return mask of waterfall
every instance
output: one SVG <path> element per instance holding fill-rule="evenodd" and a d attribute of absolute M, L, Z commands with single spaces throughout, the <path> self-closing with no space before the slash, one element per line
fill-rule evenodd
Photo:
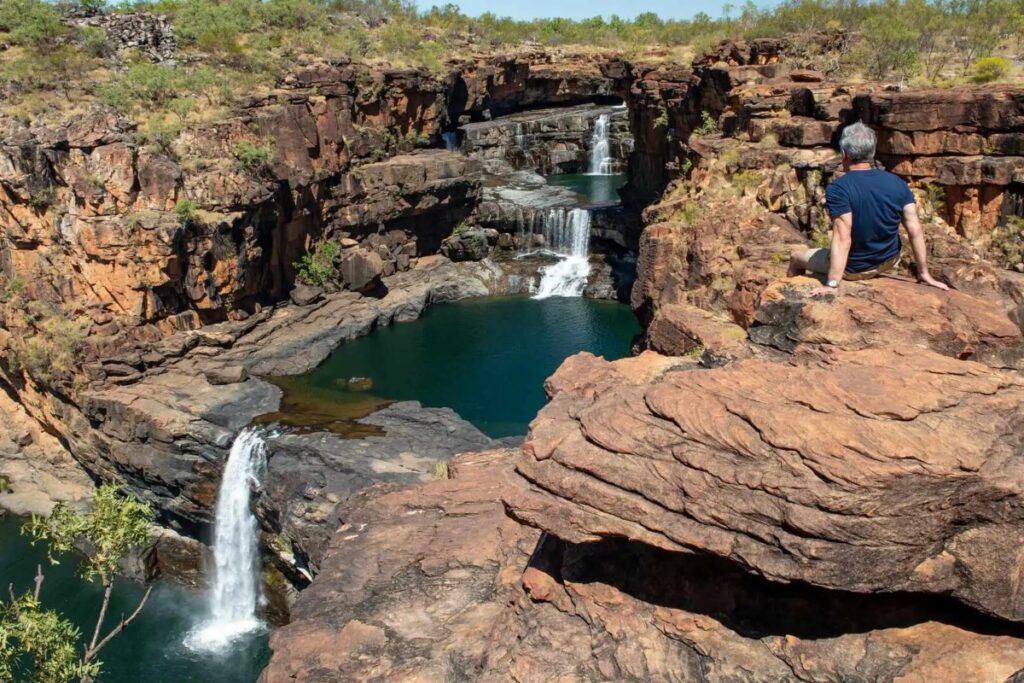
<path fill-rule="evenodd" d="M 459 151 L 458 133 L 455 131 L 442 132 L 441 136 L 447 150 L 450 151 Z"/>
<path fill-rule="evenodd" d="M 612 161 L 610 150 L 610 143 L 608 138 L 609 114 L 602 114 L 596 119 L 592 141 L 592 145 L 589 171 L 589 175 L 611 175 Z"/>
<path fill-rule="evenodd" d="M 581 296 L 587 283 L 590 272 L 589 253 L 590 223 L 590 213 L 583 209 L 574 209 L 567 212 L 563 210 L 553 210 L 545 217 L 543 232 L 547 246 L 559 256 L 559 262 L 540 268 L 541 279 L 533 298 L 544 299 L 552 296 L 573 297 Z"/>
<path fill-rule="evenodd" d="M 233 443 L 225 466 L 216 504 L 215 533 L 213 549 L 215 564 L 214 583 L 210 594 L 209 615 L 200 628 L 190 634 L 185 644 L 193 649 L 219 649 L 239 636 L 257 629 L 261 626 L 255 612 L 260 597 L 257 522 L 250 508 L 251 485 L 257 482 L 266 460 L 266 446 L 260 433 L 253 429 L 247 429 L 240 433 Z"/>

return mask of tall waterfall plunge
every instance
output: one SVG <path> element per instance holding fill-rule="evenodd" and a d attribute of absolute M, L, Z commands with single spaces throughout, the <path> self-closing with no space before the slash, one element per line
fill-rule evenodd
<path fill-rule="evenodd" d="M 589 253 L 590 227 L 590 213 L 584 209 L 573 209 L 569 211 L 559 210 L 551 211 L 546 218 L 543 227 L 545 242 L 559 257 L 559 262 L 540 268 L 541 280 L 532 298 L 543 299 L 554 296 L 573 297 L 581 296 L 587 284 L 590 272 Z"/>
<path fill-rule="evenodd" d="M 209 613 L 207 620 L 187 638 L 186 645 L 193 649 L 219 649 L 238 637 L 261 627 L 256 615 L 257 604 L 260 599 L 257 522 L 250 509 L 251 485 L 256 482 L 266 463 L 266 445 L 258 430 L 246 429 L 240 433 L 233 443 L 225 466 L 216 504 L 215 533 L 213 549 L 215 564 L 214 583 L 210 594 Z"/>
<path fill-rule="evenodd" d="M 596 119 L 592 141 L 592 145 L 589 169 L 589 175 L 608 175 L 612 173 L 612 159 L 610 151 L 610 144 L 608 135 L 610 118 L 608 114 L 602 114 Z"/>

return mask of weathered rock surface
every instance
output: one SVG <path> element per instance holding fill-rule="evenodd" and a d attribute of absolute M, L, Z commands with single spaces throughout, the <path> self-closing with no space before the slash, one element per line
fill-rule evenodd
<path fill-rule="evenodd" d="M 632 136 L 629 130 L 627 110 L 623 107 L 582 105 L 580 106 L 522 112 L 486 121 L 466 124 L 460 128 L 463 138 L 461 148 L 472 156 L 482 159 L 499 159 L 507 161 L 516 169 L 527 169 L 546 175 L 561 173 L 588 173 L 592 140 L 597 119 L 602 116 L 608 117 L 609 152 L 613 160 L 607 172 L 622 172 L 632 149 Z"/>
<path fill-rule="evenodd" d="M 949 594 L 977 609 L 1011 620 L 1024 620 L 1024 609 L 1016 589 L 1016 549 L 1024 538 L 1023 472 L 1020 466 L 1024 413 L 1024 384 L 1018 376 L 914 348 L 841 352 L 793 364 L 746 360 L 713 370 L 671 371 L 652 381 L 649 374 L 632 378 L 619 367 L 602 375 L 603 360 L 576 361 L 548 382 L 552 401 L 534 421 L 518 470 L 534 487 L 528 494 L 506 497 L 515 517 L 575 543 L 620 536 L 674 551 L 711 553 L 776 581 L 799 581 L 833 589 L 865 593 L 903 591 Z M 565 375 L 583 362 L 591 364 L 586 381 Z"/>
<path fill-rule="evenodd" d="M 77 507 L 91 497 L 93 486 L 92 480 L 59 441 L 45 431 L 25 412 L 24 408 L 14 401 L 5 392 L 0 392 L 0 484 L 0 509 L 19 515 L 36 514 L 46 516 L 57 502 Z"/>
<path fill-rule="evenodd" d="M 384 679 L 393 681 L 475 679 L 479 664 L 502 635 L 496 623 L 506 604 L 507 588 L 515 585 L 539 534 L 505 517 L 499 501 L 502 490 L 512 483 L 508 451 L 494 451 L 456 459 L 453 479 L 432 482 L 422 487 L 388 492 L 377 487 L 357 496 L 367 502 L 361 506 L 352 501 L 343 515 L 346 521 L 330 543 L 317 581 L 301 593 L 292 611 L 293 622 L 273 632 L 271 646 L 276 654 L 262 676 L 263 683 L 296 680 L 314 682 Z"/>
<path fill-rule="evenodd" d="M 807 347 L 858 349 L 877 347 L 926 348 L 951 357 L 979 361 L 995 367 L 1024 369 L 1024 338 L 1019 327 L 1009 319 L 997 303 L 954 291 L 944 292 L 902 279 L 885 277 L 869 281 L 844 283 L 841 294 L 818 302 L 809 298 L 808 291 L 820 283 L 810 278 L 782 280 L 772 284 L 763 293 L 750 332 L 750 340 L 788 352 Z"/>
<path fill-rule="evenodd" d="M 335 537 L 316 582 L 299 596 L 291 623 L 272 635 L 273 657 L 261 680 L 327 683 L 353 680 L 604 681 L 786 682 L 867 680 L 878 681 L 1003 681 L 1024 665 L 1024 648 L 1017 629 L 985 620 L 953 605 L 929 603 L 912 596 L 863 596 L 796 585 L 776 586 L 717 558 L 672 552 L 624 540 L 566 544 L 516 524 L 493 501 L 522 484 L 511 471 L 515 453 L 498 451 L 457 457 L 452 464 L 453 479 L 400 490 L 370 489 L 351 500 L 346 523 Z"/>

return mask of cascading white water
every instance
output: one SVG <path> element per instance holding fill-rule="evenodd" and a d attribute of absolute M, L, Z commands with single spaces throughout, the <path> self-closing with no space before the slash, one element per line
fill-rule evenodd
<path fill-rule="evenodd" d="M 193 649 L 219 649 L 237 637 L 262 627 L 256 616 L 256 607 L 260 597 L 259 580 L 257 522 L 250 508 L 251 485 L 257 482 L 266 460 L 266 445 L 259 430 L 247 429 L 240 433 L 233 443 L 225 466 L 216 504 L 215 533 L 213 549 L 215 564 L 214 582 L 210 595 L 209 616 L 203 624 L 189 635 L 185 645 Z"/>
<path fill-rule="evenodd" d="M 559 262 L 540 268 L 541 280 L 533 296 L 534 299 L 543 299 L 554 296 L 571 297 L 581 296 L 587 283 L 590 272 L 589 253 L 590 225 L 590 213 L 584 209 L 574 209 L 567 212 L 563 210 L 555 210 L 549 213 L 544 222 L 543 231 L 546 245 L 559 256 Z"/>
<path fill-rule="evenodd" d="M 608 132 L 610 118 L 608 114 L 600 114 L 596 120 L 594 129 L 589 170 L 589 175 L 608 175 L 612 173 L 612 162 Z"/>

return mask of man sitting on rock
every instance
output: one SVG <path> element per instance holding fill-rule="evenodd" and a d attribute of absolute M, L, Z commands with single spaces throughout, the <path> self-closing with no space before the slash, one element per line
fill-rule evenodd
<path fill-rule="evenodd" d="M 826 276 L 825 286 L 817 288 L 810 293 L 814 296 L 836 291 L 843 279 L 858 280 L 876 277 L 894 268 L 900 260 L 901 242 L 899 232 L 900 223 L 906 226 L 917 268 L 918 281 L 945 291 L 949 286 L 934 279 L 928 271 L 925 237 L 918 218 L 914 196 L 905 181 L 893 174 L 873 167 L 876 144 L 875 132 L 863 123 L 856 123 L 844 128 L 840 142 L 845 174 L 830 184 L 826 191 L 826 199 L 832 222 L 831 248 L 819 249 L 801 249 L 791 254 L 788 276 L 800 275 L 808 271 Z"/>

